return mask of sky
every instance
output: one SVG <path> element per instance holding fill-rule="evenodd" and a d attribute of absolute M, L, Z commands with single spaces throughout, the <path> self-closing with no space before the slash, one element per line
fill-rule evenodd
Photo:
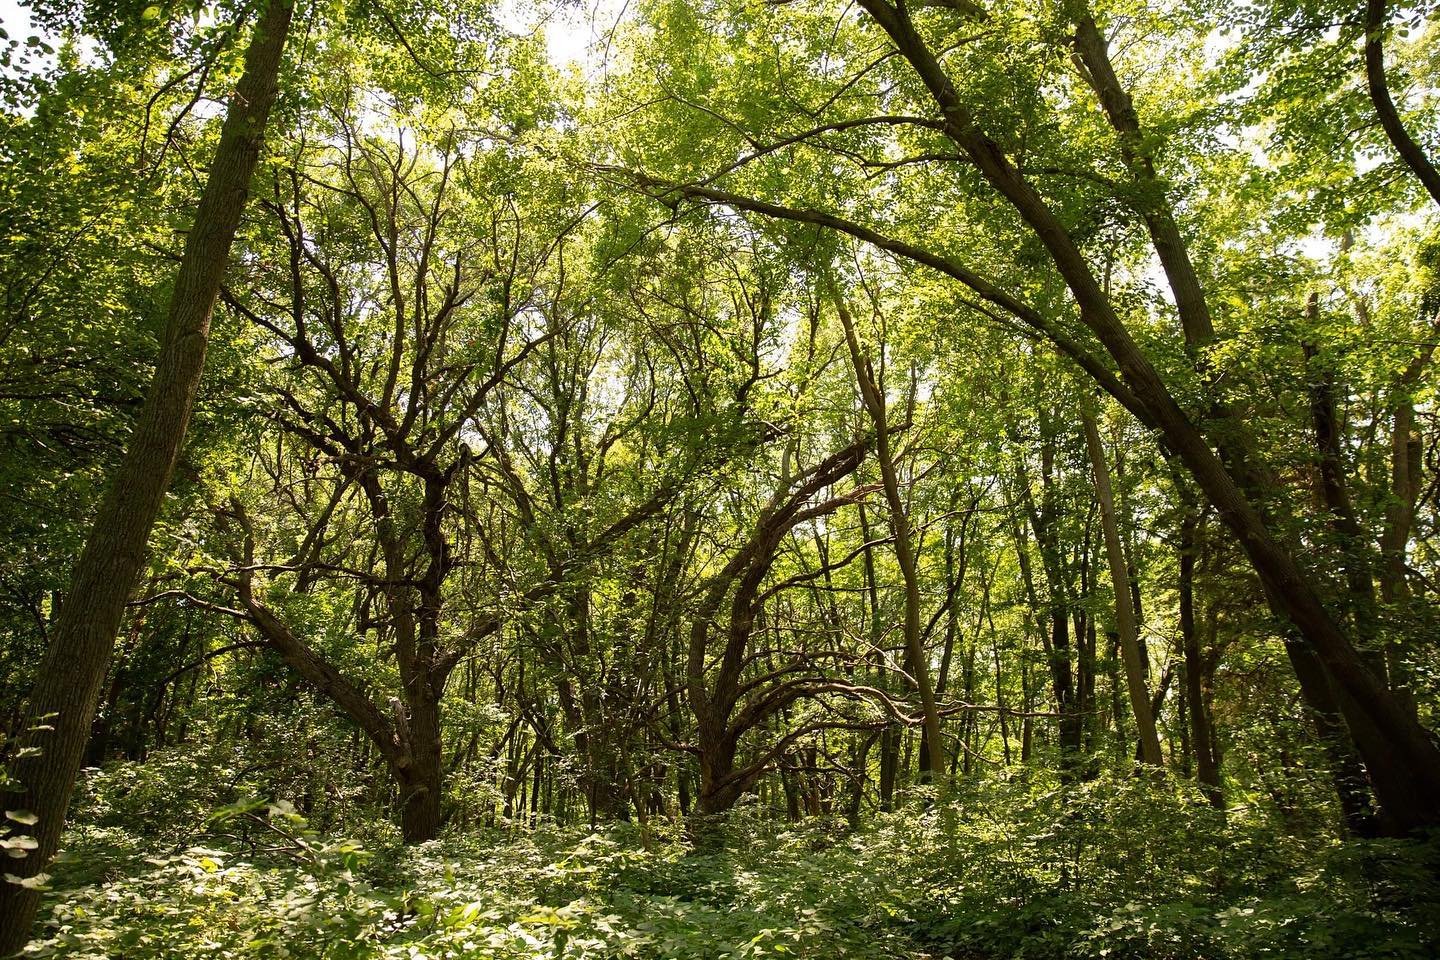
<path fill-rule="evenodd" d="M 585 0 L 579 3 L 557 3 L 552 0 L 501 0 L 499 11 L 501 22 L 517 32 L 526 32 L 543 19 L 549 57 L 557 67 L 576 63 L 587 69 L 599 68 L 603 53 L 603 38 L 626 12 L 629 5 L 621 0 Z"/>
<path fill-rule="evenodd" d="M 0 0 L 0 24 L 12 39 L 18 39 L 23 41 L 28 34 L 29 23 L 28 12 L 22 9 L 16 0 Z"/>

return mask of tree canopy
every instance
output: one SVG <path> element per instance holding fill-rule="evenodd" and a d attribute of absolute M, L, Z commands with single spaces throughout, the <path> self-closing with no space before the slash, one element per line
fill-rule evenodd
<path fill-rule="evenodd" d="M 1024 0 L 750 0 L 571 2 L 240 0 L 224 3 L 33 0 L 0 31 L 0 802 L 0 955 L 126 957 L 1427 957 L 1440 947 L 1440 208 L 1440 4 L 1347 0 Z"/>

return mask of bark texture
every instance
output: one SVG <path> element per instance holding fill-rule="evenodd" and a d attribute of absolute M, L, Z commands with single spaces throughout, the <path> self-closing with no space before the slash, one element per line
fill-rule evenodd
<path fill-rule="evenodd" d="M 55 853 L 124 610 L 144 565 L 147 544 L 182 446 L 204 363 L 211 319 L 277 90 L 279 69 L 293 13 L 293 0 L 271 0 L 262 11 L 246 54 L 244 72 L 229 103 L 216 152 L 181 259 L 154 376 L 125 456 L 112 478 L 75 569 L 30 698 L 28 714 L 53 730 L 31 730 L 20 745 L 38 747 L 41 754 L 18 761 L 13 770 L 20 792 L 7 806 L 30 810 L 40 817 L 31 830 L 37 846 L 25 859 L 9 863 L 8 871 L 25 878 L 41 873 Z M 0 883 L 0 956 L 17 952 L 28 940 L 38 900 L 36 892 L 12 883 Z"/>

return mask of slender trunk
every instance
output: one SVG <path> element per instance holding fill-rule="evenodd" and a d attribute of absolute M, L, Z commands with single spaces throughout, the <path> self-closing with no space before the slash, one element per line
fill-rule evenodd
<path fill-rule="evenodd" d="M 1030 666 L 1028 657 L 1022 645 L 1020 665 L 1021 695 L 1022 709 L 1024 713 L 1021 731 L 1021 764 L 1028 764 L 1032 758 L 1033 740 L 1033 719 L 1032 686 L 1030 678 Z"/>
<path fill-rule="evenodd" d="M 1086 776 L 1092 778 L 1098 773 L 1098 767 L 1093 756 L 1100 727 L 1095 695 L 1097 624 L 1096 618 L 1089 612 L 1089 598 L 1092 592 L 1092 539 L 1096 508 L 1092 500 L 1080 542 L 1079 593 L 1081 600 L 1075 607 L 1075 646 L 1077 654 L 1077 667 L 1075 705 L 1081 728 L 1081 748 L 1086 758 L 1084 771 Z"/>
<path fill-rule="evenodd" d="M 962 729 L 961 745 L 964 757 L 962 771 L 967 777 L 973 772 L 975 760 L 979 746 L 978 737 L 978 717 L 976 711 L 970 710 L 965 713 L 965 723 Z M 978 627 L 968 644 L 963 676 L 966 703 L 974 703 L 976 696 L 976 668 Z"/>
<path fill-rule="evenodd" d="M 1001 738 L 1003 760 L 1007 768 L 1012 762 L 1008 717 L 1008 713 L 1004 693 L 1004 676 L 999 647 L 998 636 L 990 609 L 990 588 L 991 578 L 987 576 L 982 564 L 980 577 L 982 592 L 978 622 L 988 622 L 992 653 L 992 664 L 994 672 L 996 715 Z"/>
<path fill-rule="evenodd" d="M 1312 368 L 1310 372 L 1310 410 L 1317 456 L 1319 488 L 1329 516 L 1329 524 L 1339 540 L 1341 562 L 1349 589 L 1350 611 L 1358 646 L 1369 667 L 1382 677 L 1386 674 L 1384 663 L 1378 651 L 1369 648 L 1375 634 L 1375 589 L 1366 555 L 1368 538 L 1356 514 L 1349 496 L 1343 453 L 1343 440 L 1335 403 L 1335 386 L 1330 372 L 1320 368 L 1313 345 L 1306 343 L 1303 351 Z M 1307 304 L 1307 314 L 1312 323 L 1318 322 L 1318 297 L 1312 293 Z"/>
<path fill-rule="evenodd" d="M 885 813 L 894 809 L 894 795 L 900 760 L 900 737 L 901 729 L 898 724 L 888 724 L 884 729 L 881 736 L 881 750 L 879 774 L 879 809 Z"/>
<path fill-rule="evenodd" d="M 1058 714 L 1058 742 L 1061 753 L 1061 776 L 1067 778 L 1074 776 L 1082 768 L 1083 718 L 1079 711 L 1072 660 L 1063 566 L 1057 542 L 1051 465 L 1054 454 L 1053 440 L 1047 439 L 1041 447 L 1042 503 L 1037 507 L 1030 489 L 1030 479 L 1022 458 L 1016 461 L 1016 483 L 1039 548 L 1048 595 L 1049 630 L 1041 629 L 1042 644 L 1050 674 L 1053 696 Z M 1031 608 L 1038 611 L 1040 607 L 1027 545 L 1016 522 L 1012 528 L 1023 585 Z"/>
<path fill-rule="evenodd" d="M 1380 539 L 1382 562 L 1380 581 L 1382 599 L 1387 605 L 1404 602 L 1409 592 L 1406 577 L 1406 553 L 1419 486 L 1415 475 L 1419 465 L 1419 443 L 1414 436 L 1414 404 L 1405 397 L 1396 406 L 1391 436 L 1389 501 L 1387 505 L 1385 526 Z"/>
<path fill-rule="evenodd" d="M 865 790 L 868 780 L 868 764 L 869 752 L 878 735 L 873 733 L 857 739 L 852 766 L 853 773 L 852 786 L 847 806 L 847 819 L 852 827 L 858 826 L 860 818 Z"/>
<path fill-rule="evenodd" d="M 148 539 L 180 452 L 203 367 L 211 317 L 278 86 L 279 68 L 293 10 L 293 0 L 271 0 L 262 12 L 246 54 L 244 72 L 228 106 L 216 152 L 181 259 L 154 377 L 123 460 L 113 475 L 78 562 L 29 701 L 31 725 L 54 727 L 23 734 L 21 746 L 36 746 L 42 753 L 16 763 L 12 772 L 20 787 L 12 808 L 31 810 L 40 818 L 30 830 L 37 844 L 27 858 L 9 861 L 9 871 L 25 879 L 40 874 L 55 853 L 122 615 L 144 564 Z M 28 940 L 39 894 L 13 883 L 0 883 L 0 956 L 14 953 Z"/>
<path fill-rule="evenodd" d="M 880 621 L 879 595 L 872 547 L 872 535 L 866 507 L 863 500 L 857 507 L 862 543 L 866 544 L 862 558 L 862 571 L 865 601 L 868 606 L 868 628 L 873 661 L 871 666 L 875 675 L 874 682 L 883 690 L 889 682 L 889 674 L 882 668 L 884 653 L 880 650 L 884 626 Z M 879 778 L 878 782 L 879 808 L 887 812 L 892 809 L 895 785 L 898 769 L 899 734 L 900 726 L 899 721 L 889 720 L 880 738 Z"/>
<path fill-rule="evenodd" d="M 967 560 L 963 528 L 960 540 L 961 555 L 959 573 L 955 571 L 955 546 L 953 537 L 947 533 L 944 554 L 944 568 L 947 593 L 944 614 L 946 623 L 940 664 L 935 682 L 935 697 L 937 701 L 945 695 L 953 659 L 958 617 L 955 605 L 955 596 L 963 582 Z M 929 754 L 928 734 L 922 733 L 922 754 Z M 940 751 L 945 754 L 943 742 Z M 962 524 L 968 521 L 968 514 Z"/>
<path fill-rule="evenodd" d="M 1141 747 L 1141 760 L 1157 768 L 1164 763 L 1154 719 L 1137 637 L 1137 628 L 1128 580 L 1126 563 L 1119 534 L 1112 489 L 1105 454 L 1093 415 L 1082 406 L 1081 415 L 1088 450 L 1093 468 L 1101 521 L 1112 578 L 1118 639 L 1132 711 L 1135 718 Z"/>
<path fill-rule="evenodd" d="M 1197 546 L 1197 521 L 1193 508 L 1187 505 L 1181 523 L 1178 566 L 1179 621 L 1184 660 L 1185 688 L 1191 750 L 1195 758 L 1197 778 L 1203 792 L 1215 809 L 1224 809 L 1225 804 L 1218 766 L 1211 749 L 1211 726 L 1203 689 L 1204 668 L 1194 616 L 1194 571 Z"/>
<path fill-rule="evenodd" d="M 878 384 L 870 361 L 863 357 L 849 312 L 840 298 L 835 296 L 837 310 L 843 326 L 857 383 L 876 432 L 876 453 L 889 512 L 896 556 L 905 587 L 904 636 L 908 664 L 921 700 L 926 750 L 920 761 L 921 780 L 942 776 L 945 769 L 939 716 L 932 685 L 928 657 L 922 646 L 919 579 L 908 513 L 902 497 L 890 443 L 887 404 Z"/>

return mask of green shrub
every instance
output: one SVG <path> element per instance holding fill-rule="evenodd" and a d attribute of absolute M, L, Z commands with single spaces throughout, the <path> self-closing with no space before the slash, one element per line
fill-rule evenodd
<path fill-rule="evenodd" d="M 727 819 L 716 848 L 697 854 L 679 824 L 623 825 L 597 832 L 574 829 L 468 832 L 409 849 L 396 845 L 390 828 L 375 828 L 373 849 L 316 834 L 288 804 L 235 804 L 177 831 L 190 845 L 172 850 L 114 824 L 118 801 L 93 802 L 70 836 L 69 862 L 102 851 L 112 872 L 88 879 L 72 865 L 58 875 L 47 936 L 31 948 L 32 955 L 69 957 L 552 958 L 939 957 L 1042 960 L 1424 958 L 1440 948 L 1440 843 L 1411 841 L 1340 842 L 1327 836 L 1295 837 L 1243 809 L 1224 817 L 1178 786 L 1120 777 L 1073 785 L 1013 776 L 968 786 L 936 807 L 910 806 L 857 833 L 832 820 L 785 825 L 743 808 Z M 193 800 L 176 798 L 177 811 L 193 810 Z M 124 803 L 152 803 L 142 792 Z M 104 794 L 113 779 L 90 788 Z"/>

